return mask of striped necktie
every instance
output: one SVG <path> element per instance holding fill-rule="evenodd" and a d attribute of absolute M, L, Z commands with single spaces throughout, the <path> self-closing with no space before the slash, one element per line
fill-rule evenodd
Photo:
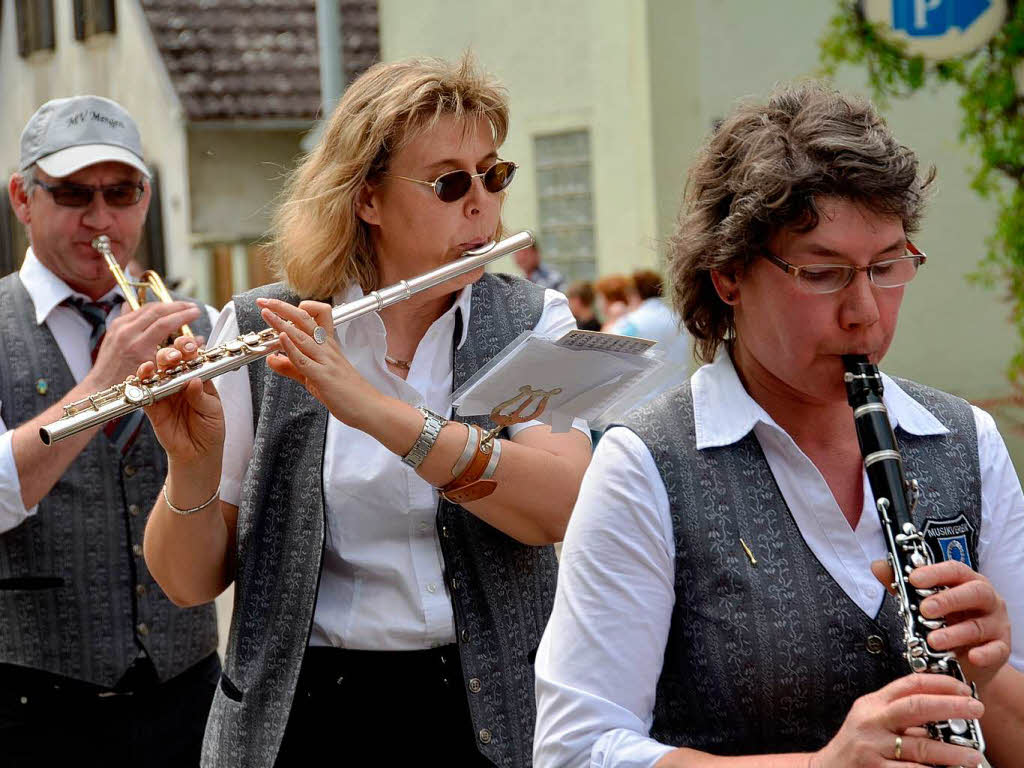
<path fill-rule="evenodd" d="M 90 302 L 74 296 L 65 299 L 62 305 L 75 309 L 89 322 L 92 328 L 89 341 L 91 361 L 95 364 L 100 347 L 105 336 L 108 317 L 113 308 L 124 301 L 124 297 L 114 294 L 108 301 Z M 139 409 L 125 416 L 108 422 L 103 426 L 103 432 L 111 442 L 123 454 L 127 453 L 136 439 L 144 418 L 144 413 Z"/>

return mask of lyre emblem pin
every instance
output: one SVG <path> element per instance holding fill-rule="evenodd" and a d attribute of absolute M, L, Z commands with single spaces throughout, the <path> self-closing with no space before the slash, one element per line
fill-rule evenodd
<path fill-rule="evenodd" d="M 515 424 L 519 424 L 538 419 L 542 415 L 548 404 L 550 398 L 561 393 L 562 389 L 558 387 L 547 391 L 539 389 L 535 389 L 529 385 L 522 385 L 515 396 L 495 406 L 490 413 L 490 418 L 497 426 L 485 435 L 484 441 L 491 439 L 502 429 Z M 531 405 L 535 405 L 533 411 L 527 415 L 523 413 Z M 504 409 L 512 409 L 506 413 Z"/>
<path fill-rule="evenodd" d="M 39 378 L 35 384 L 35 388 L 37 392 L 40 396 L 44 396 L 47 394 L 49 385 L 48 386 L 48 381 L 44 378 Z"/>

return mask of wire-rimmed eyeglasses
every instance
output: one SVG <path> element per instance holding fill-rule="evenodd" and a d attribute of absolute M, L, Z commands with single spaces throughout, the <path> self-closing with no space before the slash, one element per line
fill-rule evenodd
<path fill-rule="evenodd" d="M 517 167 L 515 162 L 499 160 L 483 172 L 472 174 L 465 170 L 455 170 L 441 174 L 434 181 L 422 180 L 390 173 L 384 175 L 432 187 L 436 196 L 444 203 L 456 202 L 469 192 L 473 179 L 481 177 L 486 190 L 492 193 L 498 193 L 505 189 L 514 178 Z"/>
<path fill-rule="evenodd" d="M 905 285 L 913 280 L 917 273 L 919 266 L 926 262 L 927 256 L 915 247 L 911 242 L 907 241 L 908 255 L 900 257 L 878 261 L 866 266 L 856 266 L 848 264 L 816 264 L 800 266 L 793 265 L 766 251 L 762 254 L 768 261 L 795 277 L 802 288 L 811 293 L 826 294 L 840 291 L 849 285 L 857 272 L 864 271 L 875 286 L 883 288 L 895 288 Z"/>

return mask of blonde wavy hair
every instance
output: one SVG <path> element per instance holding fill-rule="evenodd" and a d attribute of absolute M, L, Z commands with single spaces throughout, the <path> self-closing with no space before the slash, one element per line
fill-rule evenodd
<path fill-rule="evenodd" d="M 676 229 L 669 243 L 667 261 L 674 309 L 695 341 L 694 353 L 698 362 L 710 362 L 721 344 L 734 336 L 733 308 L 719 298 L 710 276 L 714 269 L 728 274 L 743 270 L 768 249 L 770 240 L 783 228 L 806 233 L 819 224 L 818 199 L 829 195 L 858 202 L 876 213 L 900 216 L 907 235 L 917 231 L 935 168 L 921 178 L 915 153 L 899 143 L 869 101 L 844 95 L 823 82 L 808 82 L 779 88 L 763 103 L 742 103 L 709 137 L 690 172 Z"/>
<path fill-rule="evenodd" d="M 379 181 L 396 152 L 443 117 L 451 116 L 468 127 L 480 117 L 489 120 L 497 148 L 507 137 L 509 114 L 506 91 L 498 82 L 478 69 L 471 54 L 465 53 L 457 63 L 435 58 L 419 58 L 374 65 L 350 84 L 332 114 L 316 147 L 304 158 L 287 180 L 270 230 L 271 262 L 277 273 L 300 296 L 323 300 L 356 281 L 366 291 L 379 288 L 379 266 L 371 244 L 370 227 L 357 216 L 356 208 L 365 185 Z"/>

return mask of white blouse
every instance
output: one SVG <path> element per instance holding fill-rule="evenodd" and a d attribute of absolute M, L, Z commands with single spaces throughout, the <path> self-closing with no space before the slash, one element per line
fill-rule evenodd
<path fill-rule="evenodd" d="M 358 649 L 417 650 L 455 642 L 453 610 L 443 575 L 443 558 L 435 526 L 438 492 L 377 440 L 330 417 L 328 422 L 323 479 L 327 518 L 326 546 L 310 644 Z M 375 312 L 336 327 L 336 337 L 349 362 L 379 391 L 415 406 L 423 405 L 447 418 L 452 413 L 453 341 L 457 310 L 463 315 L 461 346 L 465 341 L 472 304 L 472 285 L 462 289 L 451 309 L 432 324 L 418 346 L 406 380 L 392 374 L 385 365 L 386 329 Z M 254 440 L 249 378 L 245 368 L 214 379 L 223 404 L 227 430 L 221 484 L 221 499 L 239 506 L 242 482 L 249 464 Z M 542 314 L 535 331 L 556 337 L 576 327 L 565 296 L 546 289 Z M 239 334 L 233 303 L 223 309 L 211 343 L 216 344 Z M 351 301 L 364 295 L 356 284 L 335 300 Z M 510 429 L 512 434 L 540 423 L 529 422 Z M 589 436 L 587 424 L 578 420 L 573 426 Z"/>
<path fill-rule="evenodd" d="M 675 597 L 675 556 L 673 530 L 666 490 L 648 449 L 632 431 L 615 427 L 601 439 L 585 477 L 563 544 L 554 609 L 536 657 L 537 722 L 534 747 L 535 766 L 612 766 L 634 768 L 651 766 L 673 748 L 649 738 L 654 703 Z M 785 500 L 808 547 L 846 593 L 866 613 L 875 617 L 885 590 L 870 572 L 870 563 L 887 555 L 866 475 L 864 479 L 864 506 L 857 528 L 852 530 L 819 471 L 789 436 L 745 391 L 727 354 L 720 354 L 713 364 L 701 367 L 691 378 L 697 449 L 730 445 L 754 431 Z M 1011 665 L 1024 670 L 1024 545 L 1024 495 L 1004 444 L 989 414 L 974 408 L 981 473 L 982 521 L 978 544 L 980 569 L 1006 601 L 1013 631 Z M 883 373 L 884 399 L 891 421 L 914 435 L 942 434 L 949 430 Z"/>

